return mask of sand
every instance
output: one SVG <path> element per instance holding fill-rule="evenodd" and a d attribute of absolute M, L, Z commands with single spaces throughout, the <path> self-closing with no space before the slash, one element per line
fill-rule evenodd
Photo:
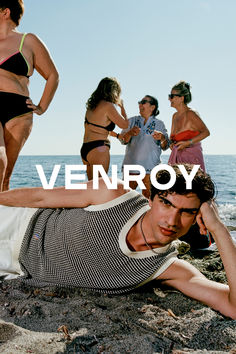
<path fill-rule="evenodd" d="M 18 279 L 9 281 L 0 281 L 0 353 L 14 354 L 21 353 L 143 353 L 236 353 L 236 321 L 225 317 L 202 304 L 186 297 L 177 291 L 169 289 L 160 288 L 160 284 L 155 282 L 132 293 L 120 296 L 101 295 L 78 289 L 74 290 L 49 288 L 37 289 L 25 286 L 22 282 Z M 199 268 L 207 277 L 218 281 L 225 282 L 225 273 L 219 255 L 217 251 L 201 251 L 193 253 L 189 252 L 181 257 L 188 260 Z"/>

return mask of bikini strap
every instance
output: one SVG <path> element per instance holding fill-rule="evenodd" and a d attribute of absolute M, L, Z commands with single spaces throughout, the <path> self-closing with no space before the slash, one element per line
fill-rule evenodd
<path fill-rule="evenodd" d="M 87 119 L 87 117 L 85 117 L 85 123 L 88 124 L 101 128 L 106 129 L 106 127 L 93 123 L 89 122 Z"/>
<path fill-rule="evenodd" d="M 25 37 L 27 33 L 24 33 L 22 37 L 19 49 L 19 52 L 23 51 L 22 50 L 23 45 Z"/>

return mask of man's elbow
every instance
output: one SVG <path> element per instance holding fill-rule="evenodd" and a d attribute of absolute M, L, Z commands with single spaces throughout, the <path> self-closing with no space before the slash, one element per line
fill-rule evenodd
<path fill-rule="evenodd" d="M 222 314 L 223 315 L 232 319 L 232 320 L 236 320 L 236 308 L 232 310 L 231 310 L 228 312 L 224 313 L 224 311 L 221 312 Z"/>
<path fill-rule="evenodd" d="M 230 296 L 229 294 L 229 298 L 225 300 L 225 304 L 222 308 L 218 308 L 218 311 L 222 313 L 222 315 L 226 316 L 234 320 L 236 320 L 236 303 L 234 303 L 235 301 L 230 300 Z"/>
<path fill-rule="evenodd" d="M 230 317 L 234 320 L 236 320 L 236 312 L 233 312 L 235 313 L 231 316 Z"/>
<path fill-rule="evenodd" d="M 231 307 L 229 311 L 228 317 L 229 317 L 234 320 L 236 320 L 236 303 L 235 305 L 231 305 Z"/>

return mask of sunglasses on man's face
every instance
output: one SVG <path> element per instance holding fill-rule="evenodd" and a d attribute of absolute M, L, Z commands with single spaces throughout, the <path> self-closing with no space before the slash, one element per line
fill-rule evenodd
<path fill-rule="evenodd" d="M 169 99 L 173 99 L 175 96 L 180 97 L 182 97 L 182 95 L 178 94 L 170 94 L 168 95 Z"/>
<path fill-rule="evenodd" d="M 150 103 L 152 102 L 146 99 L 142 99 L 141 101 L 138 101 L 138 104 L 143 104 L 148 103 L 152 104 Z"/>

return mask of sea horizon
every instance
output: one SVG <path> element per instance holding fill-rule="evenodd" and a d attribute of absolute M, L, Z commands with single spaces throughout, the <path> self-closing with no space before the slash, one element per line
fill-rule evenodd
<path fill-rule="evenodd" d="M 205 154 L 204 156 L 207 173 L 209 173 L 215 183 L 217 192 L 216 198 L 219 208 L 220 215 L 227 224 L 236 228 L 236 154 L 231 155 L 227 154 L 217 155 Z M 40 179 L 35 166 L 37 164 L 41 165 L 45 174 L 47 181 L 50 179 L 54 165 L 61 165 L 55 184 L 55 187 L 65 185 L 65 165 L 81 165 L 82 163 L 80 155 L 20 155 L 18 159 L 12 176 L 10 188 L 42 187 Z M 111 154 L 110 168 L 113 165 L 118 165 L 118 178 L 122 179 L 122 165 L 124 154 Z M 162 163 L 164 164 L 168 162 L 168 154 L 162 154 Z M 108 175 L 111 175 L 111 169 L 108 170 Z"/>
<path fill-rule="evenodd" d="M 21 154 L 18 156 L 81 156 L 78 154 Z M 236 154 L 204 154 L 204 158 L 206 156 L 236 156 Z M 124 156 L 124 154 L 111 154 L 111 156 Z M 171 153 L 166 154 L 168 153 L 162 153 L 161 157 L 162 156 L 169 156 L 170 154 Z"/>

